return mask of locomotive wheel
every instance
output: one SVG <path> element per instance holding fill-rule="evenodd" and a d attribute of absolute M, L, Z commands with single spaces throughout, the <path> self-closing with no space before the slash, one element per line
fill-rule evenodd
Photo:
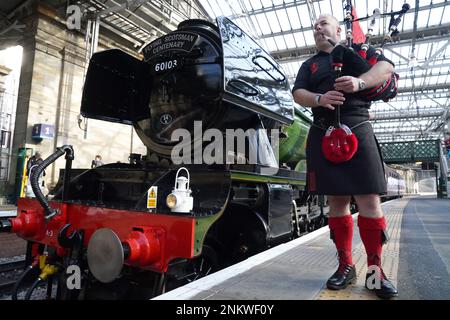
<path fill-rule="evenodd" d="M 181 286 L 185 285 L 219 270 L 220 267 L 218 255 L 216 251 L 212 246 L 208 245 L 204 245 L 200 256 L 193 259 L 187 261 L 182 264 L 182 266 L 178 265 L 177 268 L 176 275 L 172 275 L 166 280 L 165 291 L 169 291 Z"/>
<path fill-rule="evenodd" d="M 202 250 L 202 254 L 198 257 L 190 261 L 189 265 L 192 271 L 192 275 L 186 278 L 187 282 L 191 282 L 208 275 L 218 270 L 219 266 L 219 262 L 218 257 L 216 251 L 212 247 L 208 245 L 204 245 Z"/>
<path fill-rule="evenodd" d="M 318 220 L 318 224 L 317 229 L 318 229 L 322 227 L 327 225 L 327 219 L 325 215 L 321 214 L 321 215 Z"/>
<path fill-rule="evenodd" d="M 300 233 L 301 235 L 308 232 L 310 228 L 310 225 L 306 218 L 306 216 L 301 216 L 300 219 Z"/>
<path fill-rule="evenodd" d="M 233 250 L 232 255 L 232 263 L 236 263 L 240 261 L 244 260 L 262 251 L 265 249 L 265 237 L 263 233 L 258 230 L 245 230 L 238 233 L 236 240 L 232 246 Z"/>

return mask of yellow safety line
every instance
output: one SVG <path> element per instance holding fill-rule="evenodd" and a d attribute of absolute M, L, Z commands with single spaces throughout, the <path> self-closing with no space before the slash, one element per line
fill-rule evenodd
<path fill-rule="evenodd" d="M 382 264 L 383 270 L 388 278 L 397 286 L 397 278 L 399 258 L 399 248 L 401 228 L 401 223 L 404 209 L 409 200 L 407 199 L 400 199 L 393 203 L 389 203 L 389 212 L 384 211 L 387 222 L 389 239 L 388 243 L 383 247 Z M 357 279 L 356 283 L 349 285 L 345 290 L 330 290 L 326 288 L 326 283 L 314 299 L 319 300 L 378 300 L 375 294 L 365 288 L 365 275 L 367 270 L 366 255 L 362 241 L 353 250 L 353 260 L 355 264 L 357 273 Z M 360 232 L 355 223 L 354 235 Z"/>

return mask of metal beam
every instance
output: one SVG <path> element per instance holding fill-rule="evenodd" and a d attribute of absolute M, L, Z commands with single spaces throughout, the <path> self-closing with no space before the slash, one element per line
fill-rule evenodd
<path fill-rule="evenodd" d="M 404 60 L 405 60 L 408 64 L 410 60 L 408 59 L 410 58 L 405 57 L 402 55 L 393 50 L 391 49 L 393 48 L 385 47 L 385 50 L 387 50 L 393 54 L 399 57 Z"/>
<path fill-rule="evenodd" d="M 435 60 L 435 58 L 442 54 L 446 49 L 449 44 L 450 44 L 450 40 L 448 40 L 441 48 L 437 49 L 433 55 L 431 55 L 422 65 L 418 66 L 423 69 L 427 68 L 429 64 Z"/>
<path fill-rule="evenodd" d="M 419 98 L 422 99 L 445 99 L 450 98 L 450 92 L 446 91 L 439 91 L 441 92 L 437 92 L 433 93 L 433 97 L 427 96 L 429 95 L 425 95 L 424 94 L 425 98 Z M 405 101 L 410 101 L 411 96 L 412 97 L 416 97 L 417 95 L 418 94 L 410 93 L 400 93 L 402 94 L 398 94 L 391 102 L 396 103 L 394 102 Z"/>
<path fill-rule="evenodd" d="M 441 136 L 436 134 L 432 134 L 424 136 L 418 135 L 396 135 L 392 136 L 386 135 L 388 136 L 381 135 L 377 136 L 377 140 L 381 143 L 386 142 L 395 142 L 412 141 L 416 141 L 433 139 L 437 139 L 441 138 Z"/>
<path fill-rule="evenodd" d="M 445 68 L 450 67 L 450 63 L 443 63 L 441 64 L 435 64 L 429 67 L 430 68 Z M 405 72 L 411 71 L 411 67 L 400 67 L 403 65 L 399 65 L 401 66 L 395 70 L 396 72 L 400 74 L 400 73 Z M 438 60 L 439 62 L 442 61 L 449 61 L 446 59 L 441 59 L 443 60 Z"/>
<path fill-rule="evenodd" d="M 311 26 L 300 28 L 293 29 L 289 31 L 285 32 L 277 32 L 269 34 L 262 35 L 259 39 L 265 38 L 283 35 L 287 33 L 306 32 L 310 31 L 311 33 L 313 29 L 312 23 L 311 22 Z M 419 8 L 419 11 L 429 10 L 431 8 L 445 7 L 448 3 L 438 3 L 440 4 L 436 4 L 424 6 Z M 381 43 L 384 37 L 384 33 L 383 35 L 378 35 L 373 38 L 372 39 L 373 42 L 377 42 Z M 408 39 L 412 39 L 412 36 L 414 34 L 414 30 L 408 30 L 405 32 L 403 29 L 400 34 L 401 34 L 401 39 L 405 33 L 410 33 L 411 35 Z M 341 22 L 339 23 L 342 25 L 345 23 Z M 389 19 L 387 16 L 385 19 Z M 420 28 L 417 32 L 418 34 L 419 32 Z M 363 18 L 362 20 L 366 19 L 367 18 Z M 429 29 L 427 28 L 422 28 L 425 29 Z M 272 11 L 274 10 L 269 10 Z"/>
<path fill-rule="evenodd" d="M 439 84 L 429 85 L 422 87 L 402 87 L 398 89 L 398 93 L 409 92 L 423 92 L 439 90 L 446 90 L 450 89 L 450 84 L 446 83 L 442 84 Z"/>
<path fill-rule="evenodd" d="M 127 18 L 132 21 L 145 30 L 150 34 L 154 33 L 157 30 L 160 35 L 168 34 L 167 33 L 175 29 L 176 27 L 165 22 L 155 13 L 149 9 L 145 10 L 144 4 L 133 12 L 128 9 L 124 9 L 124 12 L 128 15 Z M 120 6 L 120 4 L 113 0 L 109 0 L 103 4 L 107 6 L 107 7 L 111 5 L 114 6 Z"/>
<path fill-rule="evenodd" d="M 250 16 L 251 15 L 263 14 L 269 12 L 280 10 L 287 8 L 295 7 L 306 4 L 308 5 L 309 1 L 304 0 L 302 1 L 294 0 L 293 2 L 280 4 L 276 5 L 272 4 L 272 6 L 268 7 L 263 7 L 259 9 L 257 9 L 249 10 L 247 13 L 237 14 L 232 15 L 229 17 L 231 20 L 245 17 L 246 15 Z"/>
<path fill-rule="evenodd" d="M 374 129 L 374 132 L 377 137 L 380 136 L 388 136 L 403 135 L 401 136 L 409 135 L 413 135 L 417 137 L 422 136 L 432 135 L 435 136 L 441 135 L 441 133 L 440 132 L 428 131 L 424 131 L 422 132 L 418 130 L 407 130 L 391 131 L 381 132 Z"/>
<path fill-rule="evenodd" d="M 378 122 L 378 123 L 385 122 L 390 122 L 390 120 L 400 120 L 413 119 L 436 118 L 441 116 L 445 113 L 442 109 L 440 112 L 424 113 L 420 113 L 419 115 L 415 114 L 409 114 L 389 113 L 391 112 L 383 113 L 375 113 L 373 119 L 372 119 L 375 123 Z"/>

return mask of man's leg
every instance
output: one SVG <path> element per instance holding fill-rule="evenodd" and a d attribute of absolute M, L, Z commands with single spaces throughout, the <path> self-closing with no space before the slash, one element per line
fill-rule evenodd
<path fill-rule="evenodd" d="M 335 243 L 339 258 L 339 269 L 327 280 L 327 288 L 336 290 L 343 289 L 356 278 L 356 274 L 352 259 L 353 220 L 351 215 L 349 206 L 350 202 L 350 196 L 328 196 L 328 201 L 330 206 L 329 217 L 328 221 L 332 239 Z"/>
<path fill-rule="evenodd" d="M 386 221 L 383 214 L 380 203 L 380 197 L 376 194 L 370 194 L 366 195 L 360 195 L 354 196 L 359 209 L 358 224 L 362 241 L 366 250 L 368 267 L 374 267 L 378 270 L 381 277 L 380 282 L 375 281 L 375 291 L 378 296 L 384 298 L 390 298 L 397 295 L 397 291 L 390 281 L 386 277 L 383 272 L 381 266 L 382 246 L 385 240 L 388 240 L 385 237 Z M 380 284 L 378 288 L 376 287 L 377 283 Z M 367 282 L 366 287 L 370 288 Z"/>

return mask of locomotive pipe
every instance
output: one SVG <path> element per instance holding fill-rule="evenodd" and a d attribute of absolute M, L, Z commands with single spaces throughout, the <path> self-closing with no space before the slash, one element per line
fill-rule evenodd
<path fill-rule="evenodd" d="M 33 283 L 29 289 L 28 289 L 24 298 L 24 300 L 31 300 L 31 296 L 34 291 L 41 282 L 44 281 L 44 280 L 39 277 L 33 282 Z"/>
<path fill-rule="evenodd" d="M 70 175 L 72 167 L 72 160 L 74 160 L 74 151 L 71 145 L 66 150 L 66 157 L 65 155 L 66 163 L 64 175 L 62 198 L 62 201 L 66 201 L 67 199 L 69 188 L 70 179 Z"/>
<path fill-rule="evenodd" d="M 39 274 L 39 267 L 31 263 L 21 275 L 17 281 L 16 281 L 12 290 L 12 294 L 11 299 L 14 300 L 18 300 L 18 291 L 20 287 L 24 281 L 28 276 L 34 272 L 36 273 L 36 278 Z"/>
<path fill-rule="evenodd" d="M 58 213 L 58 211 L 51 208 L 47 200 L 43 194 L 39 186 L 39 176 L 49 165 L 55 161 L 64 154 L 66 153 L 66 159 L 69 163 L 70 168 L 71 166 L 71 161 L 73 158 L 74 151 L 72 146 L 66 145 L 60 147 L 51 155 L 42 162 L 32 173 L 30 177 L 30 183 L 36 197 L 39 202 L 43 208 L 45 212 L 45 218 L 50 219 Z M 68 186 L 68 182 L 64 181 L 65 193 Z M 66 178 L 67 171 L 64 177 Z M 67 168 L 67 162 L 66 165 Z"/>

